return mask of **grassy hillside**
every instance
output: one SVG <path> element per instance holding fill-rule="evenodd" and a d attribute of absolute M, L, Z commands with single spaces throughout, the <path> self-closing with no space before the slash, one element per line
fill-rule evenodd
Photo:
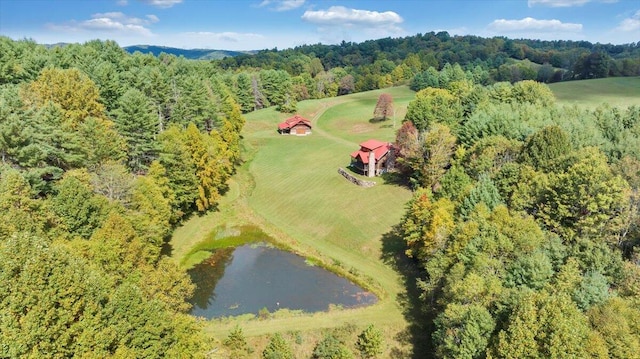
<path fill-rule="evenodd" d="M 562 82 L 548 85 L 556 96 L 558 104 L 577 105 L 582 106 L 595 107 L 605 102 L 613 106 L 619 106 L 640 105 L 640 77 L 616 77 L 610 78 Z"/>
<path fill-rule="evenodd" d="M 314 258 L 375 291 L 381 298 L 377 304 L 366 308 L 330 311 L 325 313 L 307 314 L 283 312 L 266 321 L 251 319 L 247 316 L 225 320 L 208 321 L 206 330 L 221 340 L 239 322 L 246 335 L 262 341 L 260 336 L 275 332 L 303 331 L 314 337 L 319 329 L 354 324 L 359 327 L 374 323 L 382 328 L 388 338 L 394 338 L 408 326 L 398 299 L 405 291 L 401 276 L 389 265 L 383 262 L 383 238 L 400 219 L 411 194 L 407 188 L 376 178 L 377 185 L 371 188 L 361 188 L 348 181 L 337 172 L 339 167 L 346 167 L 350 160 L 349 154 L 359 148 L 359 143 L 370 138 L 391 141 L 395 136 L 395 132 L 414 93 L 405 87 L 400 87 L 320 100 L 299 102 L 299 114 L 311 120 L 314 125 L 313 133 L 307 137 L 283 136 L 277 133 L 277 123 L 290 116 L 267 109 L 246 114 L 247 123 L 244 130 L 245 162 L 231 184 L 231 189 L 220 205 L 219 211 L 192 219 L 176 231 L 171 241 L 173 257 L 180 261 L 194 245 L 221 228 L 246 224 L 257 225 L 268 234 L 299 253 Z M 397 118 L 381 122 L 370 122 L 378 96 L 385 91 L 394 97 Z M 405 345 L 389 339 L 390 348 Z"/>

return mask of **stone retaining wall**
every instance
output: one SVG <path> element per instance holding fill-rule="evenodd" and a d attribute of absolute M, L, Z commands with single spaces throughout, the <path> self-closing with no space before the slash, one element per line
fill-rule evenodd
<path fill-rule="evenodd" d="M 351 182 L 355 184 L 366 188 L 371 187 L 372 187 L 377 183 L 375 182 L 362 180 L 357 178 L 342 168 L 339 168 L 338 171 L 341 175 Z"/>

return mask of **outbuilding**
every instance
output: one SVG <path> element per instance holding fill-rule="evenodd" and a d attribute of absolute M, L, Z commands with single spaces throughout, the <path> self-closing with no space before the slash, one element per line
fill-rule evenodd
<path fill-rule="evenodd" d="M 278 132 L 281 134 L 288 134 L 300 136 L 305 136 L 311 134 L 312 125 L 310 121 L 298 115 L 292 117 L 287 119 L 283 122 L 278 125 Z"/>

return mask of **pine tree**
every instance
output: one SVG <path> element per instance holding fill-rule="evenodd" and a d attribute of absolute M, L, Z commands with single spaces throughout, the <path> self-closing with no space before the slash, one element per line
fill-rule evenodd
<path fill-rule="evenodd" d="M 364 358 L 375 358 L 383 353 L 384 345 L 384 340 L 382 332 L 372 324 L 371 324 L 364 330 L 359 335 L 356 343 L 356 347 L 359 351 L 363 359 Z"/>
<path fill-rule="evenodd" d="M 157 126 L 153 108 L 143 93 L 135 89 L 129 89 L 120 98 L 117 103 L 116 109 L 112 112 L 117 131 L 124 137 L 126 143 L 127 165 L 134 173 L 142 173 L 147 169 L 149 165 L 157 156 L 157 147 L 156 140 Z"/>
<path fill-rule="evenodd" d="M 282 337 L 280 333 L 275 333 L 277 334 L 272 335 L 270 340 L 268 344 L 262 353 L 262 359 L 292 359 L 294 358 L 292 350 L 290 344 Z"/>
<path fill-rule="evenodd" d="M 353 355 L 351 351 L 339 340 L 332 335 L 328 333 L 323 339 L 318 342 L 313 351 L 312 359 L 352 359 Z"/>

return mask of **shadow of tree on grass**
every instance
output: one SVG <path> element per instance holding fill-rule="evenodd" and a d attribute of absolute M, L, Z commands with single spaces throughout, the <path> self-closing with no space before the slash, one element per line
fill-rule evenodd
<path fill-rule="evenodd" d="M 383 183 L 396 185 L 411 189 L 412 185 L 407 176 L 402 174 L 397 171 L 390 171 L 382 174 L 381 173 L 380 178 L 385 182 Z"/>
<path fill-rule="evenodd" d="M 422 291 L 417 283 L 424 273 L 414 260 L 408 257 L 405 252 L 407 247 L 396 226 L 382 237 L 382 260 L 387 264 L 392 266 L 402 277 L 406 291 L 398 295 L 397 300 L 409 325 L 406 330 L 398 334 L 397 340 L 402 343 L 412 348 L 412 352 L 406 352 L 401 348 L 392 348 L 392 356 L 402 358 L 435 358 L 431 337 L 433 330 L 433 318 L 425 306 L 425 302 L 420 297 Z"/>

